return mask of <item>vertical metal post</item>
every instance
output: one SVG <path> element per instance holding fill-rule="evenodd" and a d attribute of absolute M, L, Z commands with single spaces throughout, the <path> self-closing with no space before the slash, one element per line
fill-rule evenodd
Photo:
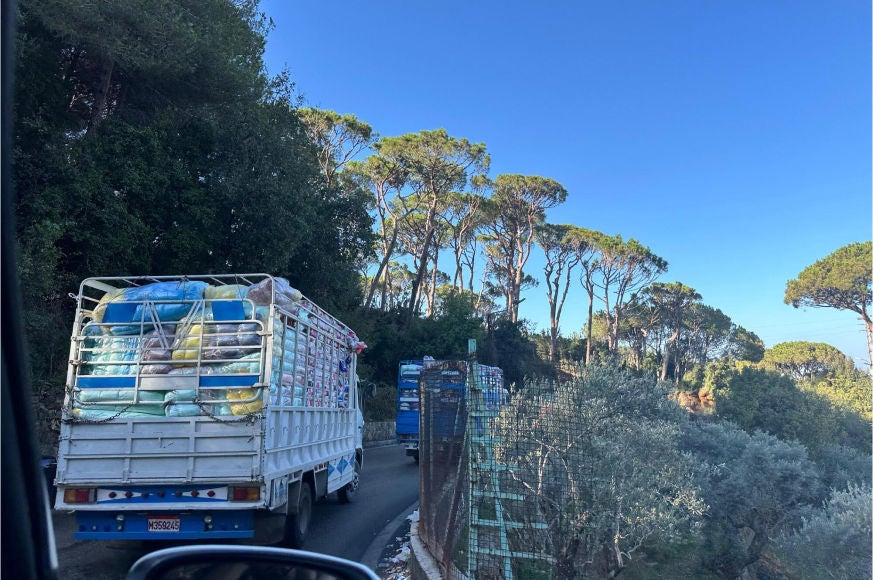
<path fill-rule="evenodd" d="M 476 361 L 476 350 L 477 344 L 475 339 L 468 339 L 468 356 L 467 377 L 464 394 L 467 402 L 465 406 L 467 415 L 466 419 L 464 459 L 467 463 L 467 502 L 468 506 L 467 523 L 467 573 L 470 578 L 476 578 L 476 549 L 478 542 L 478 534 L 474 523 L 478 517 L 478 509 L 475 502 L 473 493 L 474 489 L 473 450 L 472 437 L 475 432 L 472 409 L 474 409 L 472 384 L 474 379 L 473 371 Z"/>

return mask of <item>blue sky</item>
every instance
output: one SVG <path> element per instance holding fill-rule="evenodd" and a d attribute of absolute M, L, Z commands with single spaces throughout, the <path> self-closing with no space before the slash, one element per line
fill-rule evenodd
<path fill-rule="evenodd" d="M 287 67 L 307 105 L 355 114 L 385 137 L 444 127 L 452 136 L 485 143 L 492 159 L 491 174 L 518 173 L 556 178 L 569 192 L 567 203 L 549 212 L 548 219 L 638 239 L 670 263 L 662 281 L 682 281 L 770 345 L 791 340 L 830 342 L 859 363 L 867 359 L 863 327 L 854 314 L 827 309 L 797 310 L 782 303 L 785 283 L 807 266 L 847 243 L 871 239 L 871 4 L 863 1 L 736 0 L 525 2 L 345 2 L 269 0 L 260 5 L 276 24 L 268 39 L 265 58 L 270 73 Z M 543 329 L 549 324 L 544 286 L 528 291 L 520 313 Z M 564 335 L 580 331 L 585 319 L 582 292 L 577 288 L 569 297 L 561 325 Z M 536 255 L 527 272 L 542 279 L 542 258 Z"/>

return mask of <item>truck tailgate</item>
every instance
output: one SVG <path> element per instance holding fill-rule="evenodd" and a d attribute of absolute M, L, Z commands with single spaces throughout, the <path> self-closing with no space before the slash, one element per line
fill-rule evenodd
<path fill-rule="evenodd" d="M 252 481 L 260 476 L 262 426 L 260 420 L 237 422 L 219 422 L 207 417 L 161 418 L 118 419 L 103 423 L 66 423 L 62 428 L 58 459 L 57 482 L 63 485 L 106 482 L 127 483 L 226 481 Z"/>

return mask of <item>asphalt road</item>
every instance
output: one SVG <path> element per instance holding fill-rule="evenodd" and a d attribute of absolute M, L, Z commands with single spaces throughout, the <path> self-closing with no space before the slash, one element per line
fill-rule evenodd
<path fill-rule="evenodd" d="M 412 459 L 405 456 L 402 446 L 390 446 L 366 449 L 359 493 L 351 504 L 341 505 L 332 496 L 316 504 L 309 537 L 305 546 L 307 550 L 338 556 L 360 562 L 368 548 L 388 524 L 418 500 L 418 469 Z M 138 558 L 152 550 L 171 545 L 134 541 L 89 541 L 73 539 L 74 515 L 55 511 L 53 516 L 60 569 L 59 578 L 74 580 L 117 580 L 125 577 L 127 570 Z"/>
<path fill-rule="evenodd" d="M 329 498 L 317 505 L 317 522 L 313 524 L 305 549 L 352 560 L 360 561 L 370 544 L 388 523 L 418 500 L 418 466 L 411 458 L 406 456 L 402 446 L 392 445 L 383 447 L 366 449 L 359 493 L 351 504 L 343 505 Z"/>

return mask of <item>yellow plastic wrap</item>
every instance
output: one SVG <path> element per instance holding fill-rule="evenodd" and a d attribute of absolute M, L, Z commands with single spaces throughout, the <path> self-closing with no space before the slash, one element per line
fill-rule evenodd
<path fill-rule="evenodd" d="M 248 290 L 247 286 L 236 284 L 231 285 L 215 286 L 208 286 L 204 292 L 204 298 L 207 300 L 239 300 L 246 297 Z"/>
<path fill-rule="evenodd" d="M 242 403 L 238 402 L 233 402 L 229 403 L 231 411 L 234 415 L 243 415 L 256 412 L 262 409 L 264 405 L 261 394 L 261 389 L 245 388 L 239 389 L 227 389 L 227 399 L 230 401 L 243 401 L 257 397 L 254 401 Z"/>
<path fill-rule="evenodd" d="M 172 359 L 177 361 L 192 360 L 196 360 L 201 344 L 201 330 L 202 328 L 200 324 L 192 324 L 184 336 L 178 337 L 177 342 L 174 346 L 172 354 Z"/>
<path fill-rule="evenodd" d="M 106 309 L 108 304 L 123 294 L 123 289 L 115 289 L 105 293 L 93 310 L 93 320 L 98 323 L 102 322 Z"/>

